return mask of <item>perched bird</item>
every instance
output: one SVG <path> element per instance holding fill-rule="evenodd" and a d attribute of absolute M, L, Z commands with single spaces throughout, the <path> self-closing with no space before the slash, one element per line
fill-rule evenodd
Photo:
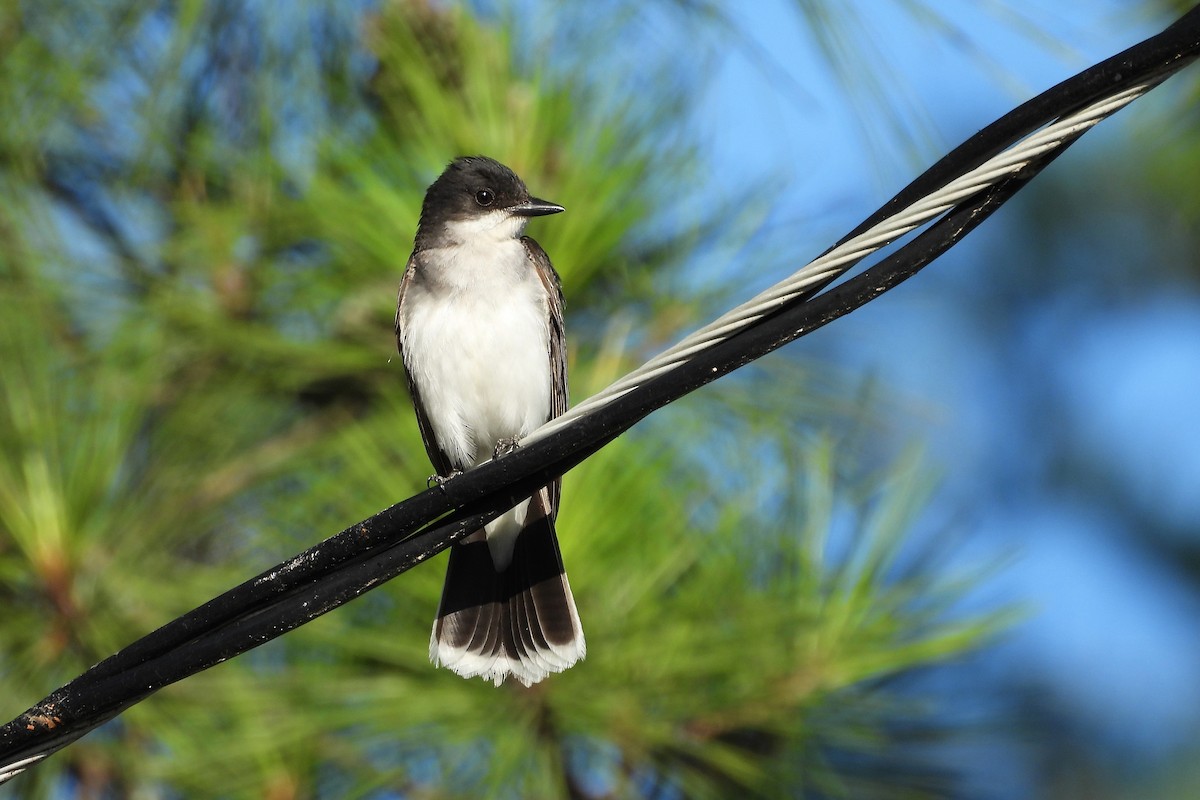
<path fill-rule="evenodd" d="M 507 167 L 487 157 L 456 158 L 427 190 L 411 255 L 400 286 L 396 323 L 397 340 L 423 441 L 439 482 L 511 450 L 520 438 L 566 410 L 568 399 L 563 308 L 560 280 L 543 248 L 523 233 L 529 218 L 563 212 L 563 207 L 531 196 L 522 180 Z M 586 655 L 585 640 L 563 564 L 555 529 L 561 483 L 558 479 L 451 548 L 443 592 L 430 643 L 430 660 L 465 677 L 480 676 L 499 685 L 510 675 L 528 686 L 571 666 Z"/>

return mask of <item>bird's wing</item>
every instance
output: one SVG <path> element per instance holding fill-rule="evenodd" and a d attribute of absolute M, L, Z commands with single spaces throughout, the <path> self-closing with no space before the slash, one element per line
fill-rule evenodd
<path fill-rule="evenodd" d="M 439 447 L 417 386 L 405 363 L 404 369 L 408 388 L 414 407 L 421 436 L 429 458 L 437 474 L 441 476 L 449 476 L 453 471 L 453 467 L 448 457 Z M 407 264 L 399 289 L 395 327 L 397 347 L 404 365 L 403 340 L 401 334 L 401 322 L 404 316 L 404 306 L 406 294 L 416 277 L 418 253 L 414 251 Z"/>
<path fill-rule="evenodd" d="M 564 304 L 560 278 L 542 247 L 530 237 L 521 237 L 529 258 L 546 290 L 548 313 L 549 358 L 551 373 L 551 419 L 566 412 L 569 401 L 564 313 Z M 559 502 L 561 478 L 557 478 L 549 487 L 549 512 L 552 521 L 556 516 Z"/>

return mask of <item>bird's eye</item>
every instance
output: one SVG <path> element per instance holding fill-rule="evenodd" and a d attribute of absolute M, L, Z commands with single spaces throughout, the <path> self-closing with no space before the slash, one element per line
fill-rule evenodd
<path fill-rule="evenodd" d="M 478 205 L 484 207 L 490 206 L 495 201 L 495 194 L 490 190 L 484 189 L 476 192 L 475 195 L 475 199 Z"/>

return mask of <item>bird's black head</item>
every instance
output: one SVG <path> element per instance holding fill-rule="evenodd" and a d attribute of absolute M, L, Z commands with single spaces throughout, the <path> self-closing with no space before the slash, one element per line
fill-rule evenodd
<path fill-rule="evenodd" d="M 448 235 L 454 224 L 480 220 L 481 224 L 491 219 L 499 226 L 515 217 L 522 221 L 520 225 L 509 225 L 519 235 L 525 218 L 562 212 L 564 207 L 531 196 L 523 181 L 509 168 L 490 158 L 482 156 L 457 157 L 428 188 L 423 204 L 417 237 L 418 246 L 429 245 Z"/>

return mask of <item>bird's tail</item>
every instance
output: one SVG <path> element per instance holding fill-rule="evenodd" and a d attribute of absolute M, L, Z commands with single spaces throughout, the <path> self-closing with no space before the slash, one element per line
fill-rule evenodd
<path fill-rule="evenodd" d="M 499 572 L 482 532 L 452 547 L 443 592 L 430 643 L 430 660 L 466 678 L 480 676 L 498 685 L 511 675 L 527 687 L 571 666 L 586 655 L 586 645 L 572 593 L 564 569 L 552 519 L 546 512 L 546 497 L 543 491 L 531 500 L 523 527 L 516 539 L 510 564 Z"/>

